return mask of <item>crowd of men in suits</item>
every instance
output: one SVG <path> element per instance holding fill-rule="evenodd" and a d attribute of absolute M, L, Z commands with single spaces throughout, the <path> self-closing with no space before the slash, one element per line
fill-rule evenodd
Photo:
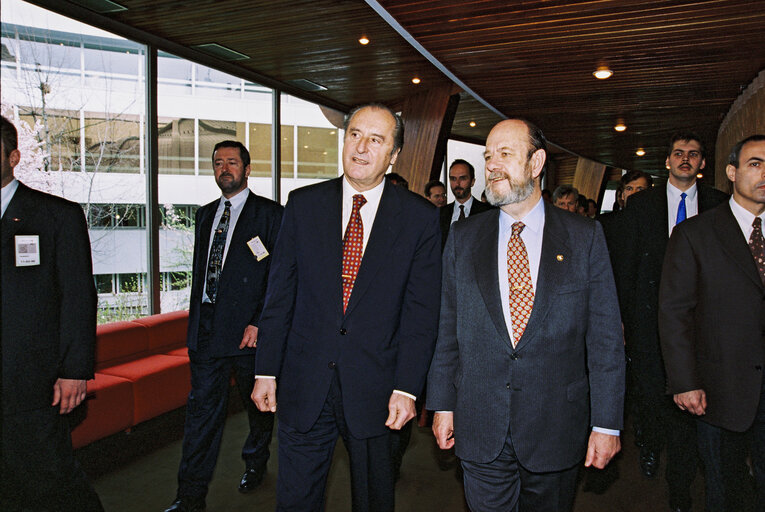
<path fill-rule="evenodd" d="M 251 426 L 241 454 L 246 467 L 238 489 L 247 493 L 259 485 L 266 470 L 274 413 L 278 414 L 277 511 L 321 511 L 335 443 L 341 437 L 349 453 L 353 511 L 393 511 L 399 448 L 395 433 L 413 420 L 418 398 L 434 413 L 432 428 L 439 448 L 457 450 L 468 505 L 474 511 L 570 511 L 580 466 L 604 469 L 620 450 L 627 373 L 640 434 L 641 468 L 648 477 L 656 475 L 661 450 L 666 446 L 670 509 L 691 510 L 690 483 L 696 475 L 699 455 L 704 462 L 707 511 L 739 510 L 751 467 L 758 510 L 765 510 L 765 290 L 765 259 L 762 220 L 765 209 L 765 136 L 751 136 L 733 147 L 726 173 L 733 185 L 732 197 L 698 183 L 695 175 L 706 165 L 703 143 L 692 133 L 673 137 L 667 158 L 668 183 L 654 188 L 645 173 L 625 173 L 620 196 L 627 208 L 595 222 L 544 200 L 541 184 L 547 165 L 547 144 L 540 129 L 525 119 L 506 119 L 491 129 L 484 151 L 487 205 L 471 195 L 476 171 L 468 161 L 455 160 L 449 168 L 449 184 L 456 201 L 446 204 L 446 185 L 428 182 L 424 198 L 408 191 L 401 176 L 383 179 L 402 149 L 405 127 L 399 115 L 380 103 L 355 107 L 345 119 L 341 177 L 292 191 L 284 208 L 249 191 L 250 154 L 239 141 L 216 144 L 211 158 L 221 197 L 197 210 L 188 342 L 192 378 L 175 502 L 165 512 L 202 512 L 220 447 L 230 376 L 233 372 Z M 20 157 L 13 124 L 2 118 L 2 510 L 103 510 L 72 453 L 66 414 L 85 399 L 87 379 L 92 378 L 95 335 L 95 295 L 86 222 L 78 205 L 25 187 L 12 176 Z M 552 201 L 567 201 L 577 190 L 559 189 Z"/>

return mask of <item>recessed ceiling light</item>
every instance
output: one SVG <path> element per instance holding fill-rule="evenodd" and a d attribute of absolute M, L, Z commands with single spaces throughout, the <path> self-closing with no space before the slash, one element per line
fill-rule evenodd
<path fill-rule="evenodd" d="M 645 155 L 646 153 L 644 149 L 642 148 L 638 148 L 637 152 L 636 150 L 636 155 L 641 157 Z"/>
<path fill-rule="evenodd" d="M 370 41 L 366 36 L 362 36 L 358 41 L 361 45 L 367 45 Z"/>
<path fill-rule="evenodd" d="M 618 132 L 624 132 L 627 128 L 623 121 L 619 120 L 615 126 L 614 125 L 614 130 Z"/>
<path fill-rule="evenodd" d="M 413 84 L 419 84 L 421 83 L 421 79 L 417 77 L 415 77 L 411 80 Z"/>
<path fill-rule="evenodd" d="M 613 71 L 608 68 L 608 66 L 603 65 L 599 66 L 593 74 L 597 79 L 604 80 L 609 78 L 613 75 Z"/>
<path fill-rule="evenodd" d="M 695 176 L 699 179 L 702 179 L 703 178 L 703 174 L 701 173 L 699 173 Z"/>
<path fill-rule="evenodd" d="M 469 125 L 470 127 L 474 127 L 476 126 L 476 122 L 474 121 L 470 121 Z"/>

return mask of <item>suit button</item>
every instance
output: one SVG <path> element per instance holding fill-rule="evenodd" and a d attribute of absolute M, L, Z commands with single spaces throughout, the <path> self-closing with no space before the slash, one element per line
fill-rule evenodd
<path fill-rule="evenodd" d="M 509 389 L 510 389 L 510 384 L 508 383 L 506 383 L 506 388 Z"/>
<path fill-rule="evenodd" d="M 332 361 L 328 363 L 328 368 L 330 369 L 334 369 L 336 367 L 336 363 L 333 361 Z"/>
<path fill-rule="evenodd" d="M 511 360 L 517 360 L 521 357 L 516 353 L 512 353 L 510 357 Z"/>
<path fill-rule="evenodd" d="M 762 370 L 762 366 L 760 365 L 756 365 L 755 368 L 755 370 Z"/>
<path fill-rule="evenodd" d="M 345 328 L 341 328 L 339 332 L 340 332 L 341 335 L 345 335 L 347 334 L 347 330 Z"/>

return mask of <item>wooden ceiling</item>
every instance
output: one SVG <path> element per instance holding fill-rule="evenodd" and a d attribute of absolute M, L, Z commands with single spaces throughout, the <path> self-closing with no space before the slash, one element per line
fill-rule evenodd
<path fill-rule="evenodd" d="M 370 100 L 394 103 L 424 88 L 447 84 L 450 79 L 416 50 L 374 10 L 382 7 L 447 70 L 504 116 L 525 116 L 538 124 L 550 140 L 571 152 L 617 167 L 662 173 L 668 139 L 675 130 L 693 130 L 704 139 L 710 152 L 706 161 L 710 167 L 718 126 L 735 99 L 765 65 L 765 0 L 699 0 L 695 1 L 597 0 L 587 1 L 531 0 L 516 2 L 489 0 L 383 0 L 366 3 L 356 0 L 293 0 L 289 2 L 240 0 L 115 0 L 128 10 L 100 16 L 79 6 L 93 0 L 34 0 L 37 4 L 136 39 L 141 35 L 161 49 L 204 61 L 248 78 L 341 109 Z M 499 117 L 481 102 L 464 93 L 451 132 L 460 138 L 480 141 Z M 213 61 L 189 47 L 214 42 L 247 55 L 249 59 L 228 63 Z M 303 78 L 323 85 L 329 90 L 306 94 L 287 82 Z M 609 80 L 597 80 L 591 75 L 599 64 L 607 64 L 615 73 Z M 628 130 L 619 134 L 612 129 L 618 118 L 624 121 Z M 365 47 L 357 42 L 363 34 L 372 41 Z M 636 157 L 636 148 L 645 148 L 646 157 Z M 414 75 L 422 79 L 420 86 L 410 83 Z"/>

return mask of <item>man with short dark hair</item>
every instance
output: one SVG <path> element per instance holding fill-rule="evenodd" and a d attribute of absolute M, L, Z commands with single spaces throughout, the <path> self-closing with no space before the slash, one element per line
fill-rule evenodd
<path fill-rule="evenodd" d="M 706 497 L 706 510 L 711 512 L 749 510 L 747 504 L 740 502 L 750 475 L 746 464 L 745 435 L 751 436 L 751 461 L 757 489 L 757 502 L 754 510 L 765 511 L 765 398 L 763 372 L 765 361 L 765 242 L 763 238 L 763 219 L 765 215 L 765 135 L 753 135 L 737 143 L 731 151 L 726 173 L 733 185 L 733 195 L 729 201 L 678 226 L 670 237 L 662 274 L 659 304 L 659 325 L 667 377 L 667 388 L 679 408 L 696 416 L 699 452 L 704 462 Z"/>
<path fill-rule="evenodd" d="M 573 213 L 577 213 L 577 208 L 579 197 L 579 193 L 577 189 L 570 185 L 560 185 L 553 191 L 552 198 L 552 203 L 560 209 L 566 210 Z"/>
<path fill-rule="evenodd" d="M 103 512 L 99 499 L 73 454 L 68 416 L 86 397 L 86 381 L 94 377 L 94 354 L 96 338 L 96 311 L 97 297 L 92 274 L 91 251 L 86 222 L 82 208 L 76 203 L 29 188 L 14 178 L 14 170 L 20 160 L 16 127 L 3 116 L 1 120 L 2 190 L 1 232 L 2 333 L 0 337 L 2 405 L 0 431 L 0 509 L 11 512 L 53 510 L 57 512 Z"/>
<path fill-rule="evenodd" d="M 451 225 L 456 221 L 467 218 L 471 215 L 480 213 L 493 209 L 490 205 L 482 202 L 472 196 L 472 187 L 475 183 L 475 171 L 473 165 L 462 159 L 456 159 L 449 168 L 449 185 L 455 197 L 455 201 L 448 204 L 440 210 L 440 222 L 442 234 L 442 245 L 445 245 Z"/>
<path fill-rule="evenodd" d="M 441 261 L 437 210 L 426 200 L 383 179 L 386 169 L 397 160 L 403 142 L 404 122 L 389 108 L 378 103 L 354 108 L 346 119 L 342 154 L 343 176 L 292 191 L 289 197 L 271 271 L 265 307 L 261 318 L 256 377 L 252 397 L 261 411 L 278 412 L 279 472 L 277 483 L 277 511 L 314 511 L 323 509 L 326 483 L 338 437 L 342 437 L 350 458 L 352 505 L 354 511 L 392 511 L 394 507 L 394 467 L 391 448 L 391 430 L 399 430 L 415 416 L 415 401 L 422 389 L 434 346 L 438 319 Z"/>
<path fill-rule="evenodd" d="M 446 205 L 447 201 L 447 197 L 446 188 L 444 184 L 438 180 L 432 180 L 425 184 L 424 194 L 427 199 L 437 207 L 442 207 Z"/>
<path fill-rule="evenodd" d="M 500 209 L 455 224 L 444 251 L 442 294 L 438 341 L 428 377 L 427 408 L 436 411 L 432 428 L 441 449 L 454 447 L 463 467 L 466 500 L 471 510 L 486 512 L 523 511 L 564 512 L 572 508 L 580 463 L 602 469 L 620 449 L 623 409 L 624 359 L 615 289 L 601 227 L 592 220 L 560 211 L 541 199 L 540 183 L 548 152 L 541 131 L 526 120 L 512 119 L 499 122 L 488 135 L 485 152 L 487 199 Z"/>
<path fill-rule="evenodd" d="M 249 398 L 255 366 L 255 358 L 260 314 L 263 306 L 269 269 L 282 215 L 283 206 L 251 192 L 247 185 L 250 172 L 250 154 L 239 141 L 222 141 L 215 145 L 212 156 L 214 178 L 222 194 L 220 198 L 200 208 L 196 213 L 192 284 L 187 341 L 191 366 L 191 389 L 188 402 L 176 500 L 166 512 L 193 512 L 205 510 L 205 499 L 218 456 L 226 416 L 231 373 L 235 373 L 237 389 L 248 416 L 249 431 L 242 450 L 246 470 L 239 484 L 239 491 L 245 493 L 254 490 L 262 481 L 266 468 L 273 425 L 273 414 L 259 411 Z"/>
<path fill-rule="evenodd" d="M 670 177 L 665 186 L 657 186 L 629 196 L 615 243 L 620 247 L 619 257 L 613 262 L 624 328 L 626 347 L 630 360 L 631 375 L 636 385 L 637 418 L 642 429 L 643 442 L 640 459 L 641 471 L 649 478 L 656 475 L 659 465 L 659 453 L 664 445 L 667 450 L 666 477 L 669 489 L 669 505 L 674 510 L 685 511 L 691 508 L 690 486 L 697 472 L 698 461 L 695 438 L 695 426 L 690 417 L 679 412 L 665 392 L 665 374 L 659 342 L 658 319 L 658 294 L 667 242 L 675 225 L 698 213 L 711 209 L 727 199 L 728 195 L 697 182 L 696 174 L 705 167 L 704 149 L 699 137 L 690 132 L 673 136 L 666 162 Z"/>

